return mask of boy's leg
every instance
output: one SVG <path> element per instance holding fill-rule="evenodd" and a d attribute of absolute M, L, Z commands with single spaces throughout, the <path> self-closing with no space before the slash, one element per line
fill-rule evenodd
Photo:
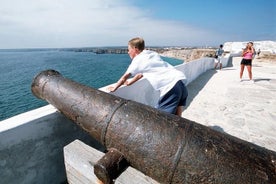
<path fill-rule="evenodd" d="M 172 89 L 159 100 L 157 108 L 160 110 L 173 114 L 176 114 L 181 116 L 182 110 L 182 109 L 178 108 L 179 106 L 183 106 L 186 104 L 186 100 L 188 93 L 186 88 L 183 82 L 182 81 L 178 81 Z M 181 110 L 181 114 L 180 111 L 180 109 Z"/>
<path fill-rule="evenodd" d="M 180 116 L 181 118 L 183 110 L 183 106 L 178 106 L 177 108 L 176 115 Z"/>

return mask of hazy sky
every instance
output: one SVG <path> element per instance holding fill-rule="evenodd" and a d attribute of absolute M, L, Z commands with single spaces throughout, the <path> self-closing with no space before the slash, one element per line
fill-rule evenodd
<path fill-rule="evenodd" d="M 276 40 L 276 0 L 172 0 L 168 1 L 156 0 L 0 0 L 0 49 L 5 48 L 41 48 L 107 46 L 125 46 L 130 38 L 138 36 L 144 38 L 147 46 L 216 46 L 221 43 L 229 41 L 243 41 Z"/>

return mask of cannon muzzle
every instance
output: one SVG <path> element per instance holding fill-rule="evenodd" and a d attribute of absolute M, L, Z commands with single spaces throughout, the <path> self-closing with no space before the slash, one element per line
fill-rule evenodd
<path fill-rule="evenodd" d="M 32 86 L 32 91 L 35 96 L 45 100 L 54 106 L 67 117 L 75 122 L 108 149 L 114 148 L 120 152 L 131 166 L 137 169 L 161 183 L 240 183 L 244 184 L 249 183 L 276 183 L 276 153 L 272 151 L 229 135 L 217 131 L 181 117 L 165 113 L 153 108 L 134 101 L 127 100 L 75 82 L 64 77 L 59 73 L 52 70 L 42 72 L 35 77 Z"/>

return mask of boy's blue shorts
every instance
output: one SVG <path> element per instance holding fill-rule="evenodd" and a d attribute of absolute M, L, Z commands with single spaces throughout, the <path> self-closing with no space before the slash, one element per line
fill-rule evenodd
<path fill-rule="evenodd" d="M 163 96 L 158 102 L 157 108 L 160 110 L 173 114 L 175 114 L 178 106 L 185 106 L 188 94 L 187 88 L 186 87 L 184 83 L 180 80 L 179 80 L 172 89 Z"/>

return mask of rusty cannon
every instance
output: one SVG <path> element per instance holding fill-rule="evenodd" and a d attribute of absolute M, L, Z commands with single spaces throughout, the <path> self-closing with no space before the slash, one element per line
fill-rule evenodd
<path fill-rule="evenodd" d="M 158 111 L 157 109 L 132 101 L 124 99 L 78 83 L 63 77 L 59 72 L 52 70 L 48 70 L 42 72 L 35 77 L 32 84 L 32 93 L 37 97 L 45 100 L 54 106 L 68 118 L 77 123 L 80 127 L 105 146 L 107 150 L 112 150 L 106 153 L 106 157 L 110 159 L 108 164 L 104 163 L 109 159 L 104 159 L 94 166 L 94 173 L 105 183 L 110 183 L 124 170 L 124 166 L 120 169 L 121 165 L 130 165 L 161 183 L 239 183 L 243 184 L 250 183 L 276 183 L 276 154 L 275 152 L 226 134 L 214 130 L 189 120 L 173 115 Z M 111 152 L 115 152 L 115 156 L 108 156 Z M 114 165 L 114 159 L 119 159 Z"/>

